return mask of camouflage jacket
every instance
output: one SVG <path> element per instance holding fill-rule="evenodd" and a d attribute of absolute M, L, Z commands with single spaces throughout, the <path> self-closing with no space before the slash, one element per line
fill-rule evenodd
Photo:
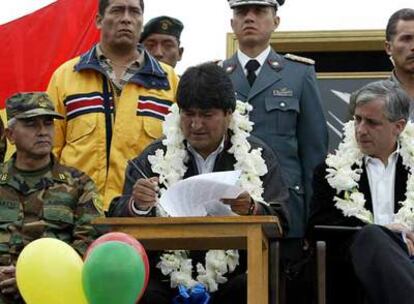
<path fill-rule="evenodd" d="M 0 166 L 0 265 L 9 265 L 15 263 L 19 253 L 29 242 L 42 237 L 52 237 L 67 242 L 81 254 L 85 251 L 89 243 L 95 238 L 97 233 L 90 223 L 92 219 L 103 215 L 102 206 L 102 201 L 92 180 L 85 174 L 73 168 L 60 165 L 53 157 L 50 169 L 46 169 L 41 173 L 29 176 L 18 172 L 14 166 L 14 156 L 11 159 Z"/>

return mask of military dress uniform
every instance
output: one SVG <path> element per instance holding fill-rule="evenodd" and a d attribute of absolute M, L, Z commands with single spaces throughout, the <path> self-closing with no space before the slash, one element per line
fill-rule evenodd
<path fill-rule="evenodd" d="M 289 188 L 290 197 L 288 206 L 291 220 L 289 237 L 303 237 L 309 210 L 309 205 L 312 192 L 312 178 L 314 168 L 325 159 L 328 147 L 328 134 L 326 122 L 322 108 L 320 95 L 312 60 L 290 54 L 283 56 L 271 50 L 251 88 L 236 54 L 223 62 L 223 67 L 233 82 L 237 99 L 251 104 L 254 108 L 250 113 L 250 118 L 254 123 L 252 134 L 260 138 L 272 148 L 278 156 Z"/>

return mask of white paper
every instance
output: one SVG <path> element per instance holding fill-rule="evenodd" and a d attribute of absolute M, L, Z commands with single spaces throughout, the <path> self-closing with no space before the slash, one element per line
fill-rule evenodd
<path fill-rule="evenodd" d="M 229 206 L 224 204 L 220 200 L 223 198 L 233 199 L 238 197 L 244 190 L 236 184 L 239 179 L 241 171 L 223 171 L 197 175 L 180 181 L 171 186 L 160 198 L 159 203 L 162 207 L 169 215 L 174 217 L 183 216 L 230 215 L 235 215 Z"/>

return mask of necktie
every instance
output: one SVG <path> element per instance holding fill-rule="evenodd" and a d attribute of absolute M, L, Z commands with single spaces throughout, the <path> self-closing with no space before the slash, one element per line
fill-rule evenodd
<path fill-rule="evenodd" d="M 252 86 L 256 78 L 256 74 L 255 72 L 260 66 L 259 62 L 257 60 L 251 59 L 253 60 L 249 60 L 245 66 L 245 67 L 247 71 L 247 79 L 250 85 L 251 86 Z"/>

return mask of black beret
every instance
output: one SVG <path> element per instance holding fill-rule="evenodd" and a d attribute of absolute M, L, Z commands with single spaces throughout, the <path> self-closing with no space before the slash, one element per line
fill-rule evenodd
<path fill-rule="evenodd" d="M 148 21 L 145 25 L 142 33 L 140 38 L 140 42 L 142 42 L 150 35 L 155 33 L 160 34 L 164 34 L 173 36 L 180 40 L 180 36 L 184 26 L 178 19 L 167 16 L 160 16 L 152 19 Z"/>

